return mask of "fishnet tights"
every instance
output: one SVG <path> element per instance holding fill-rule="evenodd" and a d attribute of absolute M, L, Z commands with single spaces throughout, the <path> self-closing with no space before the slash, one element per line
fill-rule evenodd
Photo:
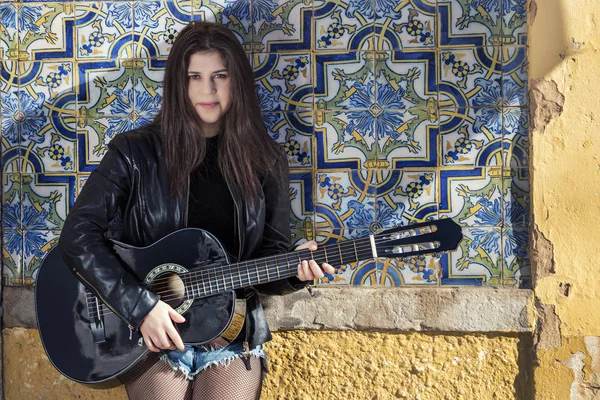
<path fill-rule="evenodd" d="M 160 360 L 156 361 L 156 357 L 152 357 L 144 362 L 139 363 L 133 376 L 126 380 L 125 387 L 130 400 L 259 400 L 262 387 L 262 377 L 261 360 L 256 357 L 250 357 L 251 369 L 248 371 L 242 358 L 232 360 L 228 365 L 213 366 L 199 373 L 193 382 L 189 380 L 179 371 L 174 371 L 167 362 Z"/>

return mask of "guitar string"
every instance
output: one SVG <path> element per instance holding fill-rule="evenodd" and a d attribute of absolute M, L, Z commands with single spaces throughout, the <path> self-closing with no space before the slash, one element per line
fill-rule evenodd
<path fill-rule="evenodd" d="M 183 299 L 180 295 L 177 290 L 155 292 L 161 296 L 161 300 L 168 302 L 172 300 L 177 300 L 182 302 L 174 308 L 176 308 L 182 303 L 189 300 L 193 300 L 197 298 L 206 297 L 233 290 L 233 288 L 229 289 L 225 288 L 225 286 L 217 288 L 217 290 L 211 289 L 201 293 L 199 289 L 197 290 L 193 288 L 193 283 L 188 283 L 188 287 L 184 285 L 181 289 L 184 291 Z M 100 312 L 99 316 L 102 316 L 115 313 L 104 304 L 99 304 Z M 91 318 L 96 318 L 96 307 L 92 304 L 88 304 L 88 312 Z M 238 283 L 241 283 L 240 288 L 250 284 L 250 279 L 247 283 L 242 280 Z M 163 293 L 170 293 L 175 292 L 175 296 L 165 297 Z M 92 297 L 92 299 L 97 301 L 97 297 Z M 360 258 L 363 259 L 368 258 L 368 256 Z M 261 279 L 259 275 L 258 280 Z M 198 296 L 195 295 L 197 291 Z M 253 275 L 252 278 L 256 278 Z M 191 291 L 191 297 L 189 296 Z"/>
<path fill-rule="evenodd" d="M 309 254 L 304 257 L 302 253 L 307 253 L 311 253 L 309 257 L 319 256 L 322 251 L 324 257 L 327 261 L 327 250 L 337 246 L 339 251 L 342 252 L 342 246 L 351 247 L 351 250 L 360 251 L 371 249 L 371 245 L 368 237 L 355 240 L 337 243 L 323 246 L 314 251 L 303 249 L 299 251 L 274 255 L 259 259 L 240 262 L 232 264 L 224 264 L 220 263 L 208 264 L 215 267 L 204 268 L 199 271 L 192 271 L 176 276 L 185 277 L 191 280 L 195 278 L 203 278 L 204 274 L 216 276 L 214 280 L 210 276 L 208 281 L 202 280 L 209 285 L 214 284 L 219 286 L 218 268 L 222 270 L 226 269 L 231 273 L 237 272 L 239 276 L 243 270 L 245 275 L 251 273 L 253 277 L 258 277 L 260 281 L 261 274 L 258 271 L 254 276 L 253 266 L 257 266 L 258 263 L 268 265 L 269 261 L 274 261 L 277 263 L 282 263 L 277 259 L 285 256 L 287 264 L 291 264 L 288 255 L 294 254 L 301 259 L 308 258 Z M 269 266 L 264 270 L 266 275 L 273 271 L 278 272 L 280 267 L 276 266 Z M 153 284 L 166 283 L 171 277 L 165 277 L 152 281 Z M 375 240 L 380 244 L 399 239 L 392 239 L 386 240 L 380 238 Z M 340 260 L 336 265 L 344 265 L 343 258 L 341 255 Z M 423 249 L 423 251 L 432 250 L 429 252 L 435 252 L 436 249 Z M 92 294 L 89 294 L 88 298 L 96 297 Z M 353 245 L 358 242 L 362 242 L 357 246 Z M 331 256 L 338 257 L 337 253 Z M 350 254 L 353 258 L 356 254 Z M 294 259 L 291 263 L 297 263 Z M 164 294 L 169 292 L 160 292 Z"/>
<path fill-rule="evenodd" d="M 179 277 L 187 277 L 190 281 L 195 277 L 197 281 L 198 293 L 200 295 L 198 276 L 199 272 L 203 281 L 204 285 L 208 284 L 211 290 L 209 291 L 204 290 L 204 296 L 208 296 L 226 291 L 225 286 L 225 281 L 223 285 L 223 290 L 220 289 L 219 279 L 216 275 L 219 268 L 223 271 L 226 267 L 232 275 L 234 271 L 231 265 L 215 264 L 215 267 L 204 269 L 195 273 L 189 273 L 180 275 Z M 248 284 L 250 284 L 250 280 L 255 279 L 260 283 L 261 274 L 257 271 L 256 276 L 248 267 L 252 262 L 256 265 L 258 261 L 266 262 L 266 260 L 271 259 L 277 260 L 278 257 L 285 257 L 289 265 L 289 261 L 287 255 L 292 253 L 285 253 L 272 256 L 261 259 L 244 262 L 233 264 L 239 275 L 241 278 L 241 267 L 244 263 L 244 275 L 249 275 Z M 296 252 L 296 255 L 302 258 L 301 252 L 312 253 L 311 257 L 319 256 L 318 252 L 323 252 L 323 256 L 325 256 L 327 248 L 338 246 L 341 252 L 342 245 L 346 245 L 347 248 L 350 244 L 354 250 L 354 244 L 359 241 L 364 241 L 369 238 L 367 237 L 356 240 L 345 242 L 340 242 L 333 244 L 324 246 L 312 252 L 308 249 L 304 249 Z M 171 290 L 158 292 L 157 294 L 165 294 L 176 293 L 176 297 L 167 298 L 163 300 L 168 301 L 180 298 L 178 290 Z M 371 250 L 370 242 L 363 245 L 356 246 L 355 254 L 352 255 L 354 256 L 358 255 L 356 253 L 360 251 Z M 207 283 L 203 278 L 204 272 L 208 274 L 212 273 L 216 277 L 214 281 L 210 275 Z M 273 269 L 277 272 L 279 268 L 275 265 L 274 267 L 268 267 L 264 274 L 268 276 L 268 271 L 273 271 Z M 375 239 L 379 244 L 399 239 L 391 239 L 385 240 L 382 238 Z M 435 253 L 437 249 L 422 249 L 421 251 L 428 253 Z M 95 315 L 94 304 L 88 306 L 88 311 L 92 309 L 91 313 Z M 196 289 L 195 291 L 193 287 L 193 282 L 190 282 L 192 290 L 192 300 L 195 296 Z M 340 261 L 334 265 L 344 265 L 347 263 L 343 263 L 343 257 L 339 257 Z M 88 302 L 96 297 L 92 294 L 88 292 Z M 361 256 L 358 260 L 350 262 L 360 261 L 362 259 L 368 259 L 369 253 L 365 257 Z M 212 289 L 213 282 L 218 287 L 216 291 Z M 243 279 L 238 281 L 242 284 L 242 287 L 246 285 Z M 100 307 L 108 309 L 111 314 L 112 310 L 109 309 L 101 304 Z M 331 259 L 335 260 L 338 254 L 333 254 L 334 258 Z M 378 236 L 388 236 L 384 234 L 375 235 Z M 288 274 L 292 270 L 288 267 Z M 419 235 L 415 235 L 411 237 L 418 236 Z"/>
<path fill-rule="evenodd" d="M 199 281 L 197 286 L 198 290 L 194 290 L 192 279 L 197 278 L 199 273 L 203 277 L 205 271 L 208 274 L 212 273 L 216 276 L 219 271 L 216 270 L 221 269 L 222 270 L 228 269 L 232 277 L 236 271 L 241 278 L 242 264 L 244 264 L 244 275 L 249 275 L 248 283 L 249 285 L 251 279 L 256 279 L 260 285 L 260 279 L 262 275 L 260 272 L 254 273 L 249 266 L 251 264 L 256 264 L 259 262 L 267 264 L 267 259 L 273 259 L 277 262 L 277 258 L 285 257 L 289 264 L 289 260 L 288 255 L 293 253 L 284 253 L 255 260 L 233 264 L 217 264 L 213 267 L 200 270 L 201 271 L 187 273 L 182 275 L 177 275 L 180 277 L 185 276 L 190 282 L 187 283 L 191 286 L 188 287 L 184 285 L 184 293 L 191 291 L 192 293 L 192 301 L 195 297 L 195 292 L 198 292 L 200 298 Z M 295 252 L 297 256 L 301 257 L 301 253 L 312 253 L 311 256 L 315 258 L 319 257 L 318 253 L 322 252 L 324 257 L 328 248 L 338 247 L 341 252 L 341 246 L 346 245 L 347 248 L 352 244 L 352 250 L 356 249 L 351 256 L 356 257 L 358 252 L 368 251 L 368 255 L 359 257 L 359 260 L 356 260 L 349 262 L 350 263 L 370 258 L 369 255 L 372 255 L 372 250 L 370 242 L 358 246 L 354 246 L 355 243 L 365 241 L 369 239 L 369 237 L 363 238 L 351 241 L 344 241 L 329 245 L 323 246 L 314 251 L 304 249 Z M 224 292 L 230 290 L 225 288 L 225 280 L 222 284 L 223 289 L 219 289 L 222 285 L 218 283 L 220 277 L 216 277 L 214 282 L 210 276 L 208 282 L 203 282 L 205 287 L 207 283 L 211 289 L 210 291 L 204 291 L 203 296 L 208 296 Z M 175 297 L 165 298 L 161 299 L 164 301 L 168 301 L 180 298 L 178 289 L 165 291 L 157 292 L 157 294 L 164 295 L 175 293 Z M 348 263 L 343 262 L 343 254 L 332 254 L 331 263 L 337 265 L 344 265 Z M 101 311 L 100 316 L 114 313 L 108 307 L 103 304 L 100 304 Z M 92 304 L 88 304 L 88 312 L 90 313 L 90 317 L 96 317 L 96 307 Z M 273 267 L 268 267 L 265 271 L 265 277 L 269 276 L 267 271 L 272 272 L 278 272 L 280 268 L 276 265 Z M 381 238 L 375 238 L 376 244 L 381 244 L 399 239 L 391 239 L 385 240 Z M 422 249 L 420 250 L 426 253 L 431 253 L 440 252 L 435 249 Z M 92 294 L 88 293 L 88 302 L 97 298 Z M 242 284 L 241 288 L 246 285 L 243 279 L 237 281 Z M 218 287 L 216 291 L 212 289 L 212 284 Z M 184 298 L 183 301 L 191 299 L 184 294 Z M 419 234 L 410 237 L 417 237 L 424 234 Z M 377 236 L 388 236 L 384 234 L 376 235 Z M 333 263 L 337 258 L 340 262 Z M 290 273 L 292 269 L 288 268 L 288 273 Z M 167 280 L 171 278 L 163 278 Z"/>
<path fill-rule="evenodd" d="M 249 272 L 248 282 L 255 279 L 260 280 L 261 274 L 258 274 L 253 271 L 244 271 L 244 276 L 247 276 Z M 100 304 L 101 310 L 100 316 L 114 313 L 110 309 L 102 304 Z M 88 306 L 88 310 L 93 318 L 96 316 L 96 306 L 92 304 Z M 216 290 L 213 289 L 205 291 L 205 295 L 208 296 L 222 292 L 227 290 Z M 161 295 L 161 300 L 165 301 L 169 301 L 177 298 L 180 296 L 176 296 L 168 298 Z M 156 292 L 156 294 L 163 295 L 166 293 L 175 292 L 170 290 L 168 291 L 164 291 Z M 216 281 L 211 278 L 208 280 L 214 285 L 213 287 L 217 286 Z M 210 283 L 207 281 L 205 285 L 207 289 L 210 287 Z M 92 296 L 87 299 L 92 300 L 96 299 L 96 296 Z M 215 267 L 210 269 L 215 272 L 218 267 Z M 246 278 L 241 281 L 241 283 L 245 283 Z M 366 248 L 361 249 L 363 252 L 367 250 Z M 368 255 L 372 254 L 369 249 Z M 219 288 L 224 285 L 219 284 Z M 363 258 L 369 258 L 367 257 L 360 257 Z M 357 251 L 360 253 L 362 251 Z"/>
<path fill-rule="evenodd" d="M 217 274 L 219 267 L 224 273 L 224 269 L 227 268 L 231 274 L 230 278 L 231 280 L 235 270 L 230 266 L 232 265 L 215 264 L 215 267 L 207 268 L 192 274 L 189 273 L 180 275 L 179 277 L 188 278 L 190 287 L 184 286 L 184 293 L 186 288 L 191 289 L 186 292 L 192 292 L 192 299 L 194 299 L 196 291 L 198 292 L 198 297 L 200 297 L 199 280 L 198 282 L 199 272 L 204 287 L 208 284 L 210 288 L 210 291 L 204 290 L 203 296 L 208 296 L 227 291 L 225 281 L 223 278 L 223 289 L 220 288 L 219 278 Z M 254 271 L 249 270 L 249 265 L 253 263 L 252 261 L 233 264 L 238 273 L 238 276 L 241 277 L 241 267 L 244 263 L 244 275 L 248 275 L 248 283 L 249 285 L 251 280 L 256 279 L 260 284 L 261 275 L 258 270 L 255 276 Z M 296 252 L 298 257 L 302 258 L 301 252 L 312 253 L 311 257 L 317 258 L 319 252 L 323 252 L 323 256 L 326 256 L 326 247 L 331 247 L 338 246 L 341 252 L 342 245 L 352 245 L 358 241 L 340 242 L 335 244 L 324 246 L 312 252 L 310 250 L 306 249 Z M 168 294 L 175 293 L 175 297 L 163 298 L 164 301 L 168 301 L 176 299 L 180 300 L 180 290 L 173 290 L 157 292 L 157 294 L 167 295 Z M 258 261 L 266 262 L 269 258 L 277 260 L 278 257 L 285 257 L 289 267 L 289 259 L 287 255 L 292 253 L 286 253 L 268 257 L 263 259 L 253 260 L 255 265 L 257 266 Z M 355 254 L 367 250 L 371 253 L 371 248 L 370 243 L 365 243 L 365 246 L 356 246 Z M 276 264 L 274 267 L 269 267 L 264 271 L 267 278 L 270 278 L 267 270 L 273 272 L 273 268 L 276 272 L 280 272 Z M 94 304 L 88 306 L 88 311 L 92 310 L 91 313 L 95 316 Z M 343 260 L 343 256 L 340 256 L 338 262 L 334 265 L 344 265 Z M 195 290 L 192 281 L 195 277 L 197 281 L 196 285 L 199 290 Z M 88 293 L 88 304 L 90 299 L 93 300 L 96 296 Z M 208 282 L 205 281 L 203 272 L 206 272 L 209 276 Z M 242 279 L 237 281 L 241 283 L 241 287 L 246 286 L 246 282 Z M 382 243 L 391 240 L 398 240 L 396 239 L 391 239 L 387 240 L 379 239 L 375 239 Z M 423 249 L 424 252 L 435 252 L 436 249 Z M 332 254 L 332 260 L 336 260 L 339 254 Z M 367 253 L 366 257 L 360 256 L 358 261 L 369 258 Z M 108 313 L 112 313 L 112 310 L 111 310 L 101 304 L 100 307 L 109 309 Z M 216 292 L 212 287 L 213 282 L 217 287 Z M 214 281 L 210 276 L 211 272 L 215 277 Z M 188 298 L 184 295 L 184 301 L 190 299 L 188 296 Z M 292 269 L 288 268 L 288 273 L 290 273 Z M 361 238 L 365 240 L 369 238 Z M 266 281 L 271 281 L 270 279 Z"/>
<path fill-rule="evenodd" d="M 312 253 L 323 251 L 328 248 L 340 247 L 344 245 L 354 247 L 353 244 L 356 243 L 361 242 L 357 248 L 363 247 L 361 249 L 371 248 L 371 244 L 368 236 L 348 241 L 342 241 L 320 247 Z M 226 264 L 227 266 L 253 262 L 254 261 L 263 261 L 267 262 L 268 258 L 273 258 L 281 256 L 285 254 L 290 254 L 304 252 L 311 252 L 307 249 L 302 249 L 297 251 L 270 256 L 254 260 L 244 261 L 232 264 Z M 391 233 L 389 233 L 381 233 L 374 236 L 376 241 L 380 241 L 381 244 L 385 243 L 388 241 L 400 240 L 396 239 L 382 240 Z M 154 284 L 161 283 L 168 281 L 170 278 L 166 277 L 164 278 L 160 278 L 153 281 Z M 417 237 L 429 234 L 432 232 L 424 232 L 415 235 L 409 237 Z M 220 267 L 224 264 L 216 263 L 215 262 L 216 268 Z M 424 230 L 434 224 L 421 227 Z M 193 273 L 191 270 L 189 273 Z"/>

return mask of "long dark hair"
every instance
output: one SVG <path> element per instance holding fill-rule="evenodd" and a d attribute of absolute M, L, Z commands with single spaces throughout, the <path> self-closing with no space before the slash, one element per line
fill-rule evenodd
<path fill-rule="evenodd" d="M 282 183 L 283 173 L 287 173 L 287 163 L 283 169 L 281 148 L 271 139 L 264 126 L 255 87 L 253 72 L 243 48 L 233 33 L 222 25 L 205 22 L 192 22 L 180 32 L 172 48 L 166 64 L 164 79 L 164 94 L 161 111 L 154 122 L 160 126 L 160 133 L 173 194 L 182 199 L 190 173 L 203 161 L 206 151 L 206 139 L 203 134 L 201 120 L 188 97 L 188 69 L 191 56 L 199 52 L 213 51 L 218 53 L 229 73 L 231 106 L 223 118 L 219 143 L 219 167 L 226 181 L 233 185 L 240 195 L 253 200 L 259 195 L 261 177 L 269 173 L 277 182 Z"/>

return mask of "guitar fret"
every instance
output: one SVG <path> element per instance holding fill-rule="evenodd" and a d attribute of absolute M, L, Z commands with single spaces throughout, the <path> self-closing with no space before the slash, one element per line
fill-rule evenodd
<path fill-rule="evenodd" d="M 220 290 L 219 287 L 219 283 L 217 275 L 216 276 L 216 272 L 213 268 L 214 279 L 215 277 L 215 283 L 217 287 L 217 292 L 216 292 L 217 294 Z"/>
<path fill-rule="evenodd" d="M 272 281 L 270 280 L 269 271 L 269 267 L 267 262 L 265 259 L 266 274 L 267 278 L 267 282 L 268 282 Z M 276 262 L 277 259 L 276 256 L 274 256 Z"/>
<path fill-rule="evenodd" d="M 249 272 L 249 264 L 250 263 L 246 262 L 246 270 L 248 278 L 248 285 L 249 285 L 253 284 L 250 282 L 252 282 Z"/>
<path fill-rule="evenodd" d="M 290 267 L 289 262 L 287 255 L 288 254 L 284 254 L 285 258 L 286 258 L 286 262 L 288 270 L 288 272 L 290 271 Z M 277 269 L 278 279 L 281 279 L 279 267 Z"/>
<path fill-rule="evenodd" d="M 323 246 L 324 258 L 325 256 L 325 262 L 329 264 L 329 263 L 326 250 Z"/>
<path fill-rule="evenodd" d="M 240 266 L 238 262 L 237 266 L 239 282 L 241 287 L 245 286 L 243 284 L 243 283 L 241 275 Z"/>
<path fill-rule="evenodd" d="M 353 243 L 354 250 L 356 259 L 356 261 L 359 261 L 359 258 L 357 252 L 356 246 L 356 242 L 355 241 L 351 242 Z"/>
<path fill-rule="evenodd" d="M 198 297 L 200 297 L 201 293 L 200 284 L 200 282 L 198 278 L 198 274 L 197 273 L 193 275 L 196 279 L 196 288 L 198 293 Z M 193 286 L 193 283 L 192 284 Z"/>
<path fill-rule="evenodd" d="M 225 275 L 223 265 L 221 264 L 222 275 L 223 283 L 223 289 L 226 290 L 227 290 L 225 278 Z"/>
<path fill-rule="evenodd" d="M 231 266 L 229 266 L 229 274 L 231 282 L 232 289 L 235 288 L 234 280 L 233 279 L 233 275 L 231 270 Z"/>
<path fill-rule="evenodd" d="M 258 267 L 258 263 L 256 259 L 254 263 L 255 265 L 257 277 L 257 282 L 260 283 L 260 275 Z"/>
<path fill-rule="evenodd" d="M 342 254 L 341 247 L 339 243 L 337 243 L 338 249 L 340 256 L 340 265 L 344 265 L 343 260 Z"/>
<path fill-rule="evenodd" d="M 208 272 L 208 278 L 209 276 L 208 282 L 211 295 L 213 291 L 212 287 L 212 283 L 210 277 L 210 271 L 206 271 Z"/>

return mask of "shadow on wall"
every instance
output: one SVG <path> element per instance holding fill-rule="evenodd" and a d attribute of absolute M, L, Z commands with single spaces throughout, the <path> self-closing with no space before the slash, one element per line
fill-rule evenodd
<path fill-rule="evenodd" d="M 569 4 L 568 0 L 531 0 L 529 11 L 529 36 L 530 40 L 529 59 L 535 61 L 530 63 L 530 79 L 540 79 L 550 74 L 564 59 L 578 50 L 580 45 L 575 42 L 573 38 L 568 38 L 564 30 L 564 25 L 563 21 L 566 16 L 565 12 Z"/>
<path fill-rule="evenodd" d="M 518 348 L 518 360 L 519 372 L 514 381 L 515 395 L 515 400 L 528 400 L 533 399 L 534 387 L 533 372 L 533 338 L 529 335 L 522 335 L 519 337 Z"/>

